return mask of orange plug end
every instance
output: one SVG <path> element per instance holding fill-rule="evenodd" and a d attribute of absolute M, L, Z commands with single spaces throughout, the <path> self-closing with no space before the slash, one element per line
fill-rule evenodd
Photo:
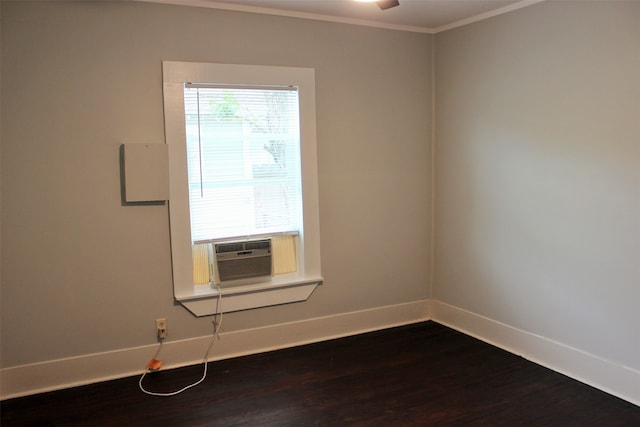
<path fill-rule="evenodd" d="M 154 358 L 153 360 L 152 358 L 148 364 L 148 369 L 153 371 L 157 371 L 158 370 L 162 367 L 163 363 L 163 362 Z"/>

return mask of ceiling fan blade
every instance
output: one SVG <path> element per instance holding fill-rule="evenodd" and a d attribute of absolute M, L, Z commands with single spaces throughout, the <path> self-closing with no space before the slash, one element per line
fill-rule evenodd
<path fill-rule="evenodd" d="M 377 5 L 381 8 L 379 9 L 385 10 L 399 5 L 400 4 L 398 0 L 379 0 L 381 1 L 377 1 Z"/>

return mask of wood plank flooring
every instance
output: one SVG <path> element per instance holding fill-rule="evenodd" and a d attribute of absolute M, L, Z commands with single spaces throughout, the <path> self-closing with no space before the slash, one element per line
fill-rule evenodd
<path fill-rule="evenodd" d="M 139 376 L 5 401 L 0 404 L 2 427 L 23 426 L 511 426 L 621 426 L 640 427 L 640 407 L 634 405 L 433 322 L 426 322 L 311 345 L 210 363 L 208 377 L 203 383 L 177 396 L 165 398 L 145 395 L 138 388 Z M 155 373 L 145 377 L 145 387 L 155 391 L 172 391 L 191 383 L 202 376 L 201 365 Z"/>

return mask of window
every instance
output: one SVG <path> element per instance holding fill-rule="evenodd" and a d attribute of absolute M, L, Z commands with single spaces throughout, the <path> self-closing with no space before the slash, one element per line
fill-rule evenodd
<path fill-rule="evenodd" d="M 225 240 L 240 240 L 259 236 L 272 238 L 273 274 L 282 274 L 297 271 L 296 247 L 298 231 L 302 223 L 302 206 L 300 168 L 300 142 L 298 89 L 294 86 L 258 86 L 187 83 L 184 89 L 189 196 L 192 241 L 194 245 L 194 283 L 207 284 L 212 281 L 218 282 L 213 254 L 213 243 Z"/>
<path fill-rule="evenodd" d="M 197 315 L 213 314 L 216 309 L 213 300 L 217 294 L 213 243 L 251 238 L 271 238 L 274 276 L 223 288 L 225 312 L 307 299 L 322 279 L 320 273 L 317 171 L 315 132 L 315 100 L 314 73 L 312 69 L 298 68 L 173 62 L 163 62 L 166 143 L 169 145 L 171 190 L 169 206 L 174 289 L 175 298 Z"/>

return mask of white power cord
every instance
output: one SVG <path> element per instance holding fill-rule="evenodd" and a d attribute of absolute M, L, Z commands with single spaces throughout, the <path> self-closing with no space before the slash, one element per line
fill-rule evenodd
<path fill-rule="evenodd" d="M 176 391 L 170 392 L 153 392 L 145 389 L 142 383 L 147 373 L 154 372 L 148 367 L 143 373 L 139 381 L 139 387 L 142 392 L 149 395 L 163 397 L 169 397 L 177 395 L 200 384 L 206 379 L 209 353 L 214 343 L 216 338 L 220 339 L 219 334 L 222 324 L 223 317 L 222 306 L 222 293 L 218 284 L 216 286 L 218 291 L 217 306 L 217 310 L 219 314 L 219 320 L 216 324 L 215 317 L 213 321 L 214 327 L 214 331 L 209 345 L 205 353 L 203 360 L 204 367 L 202 376 L 199 380 Z M 153 359 L 156 359 L 162 349 L 163 341 L 162 339 Z"/>

